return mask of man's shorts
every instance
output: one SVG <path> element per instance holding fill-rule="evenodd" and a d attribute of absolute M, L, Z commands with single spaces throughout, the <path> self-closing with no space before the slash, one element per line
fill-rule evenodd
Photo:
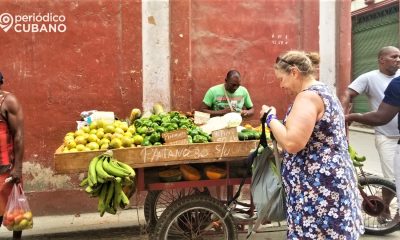
<path fill-rule="evenodd" d="M 0 174 L 0 216 L 3 216 L 8 200 L 8 198 L 11 192 L 13 187 L 13 183 L 7 183 L 6 184 L 5 179 L 11 176 L 10 175 L 9 173 L 2 173 L 4 174 Z"/>

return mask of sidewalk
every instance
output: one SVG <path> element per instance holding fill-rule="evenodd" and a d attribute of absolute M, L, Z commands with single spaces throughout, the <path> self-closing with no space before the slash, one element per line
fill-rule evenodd
<path fill-rule="evenodd" d="M 118 232 L 120 228 L 129 228 L 130 237 L 120 238 L 121 239 L 143 239 L 141 238 L 132 238 L 132 236 L 145 235 L 145 224 L 143 206 L 135 208 L 119 211 L 116 215 L 106 214 L 101 218 L 97 212 L 72 215 L 50 216 L 42 216 L 34 217 L 34 228 L 23 232 L 23 237 L 27 237 L 27 239 L 38 239 L 42 240 L 51 239 L 62 239 L 60 238 L 55 238 L 56 235 L 71 233 L 71 239 L 78 239 L 73 237 L 73 233 L 87 231 L 91 239 L 99 239 L 94 234 L 111 230 Z M 373 131 L 363 128 L 353 128 L 352 126 L 350 133 L 351 142 L 357 150 L 369 159 L 366 163 L 366 170 L 380 175 L 380 165 L 377 153 L 374 146 L 374 138 Z M 264 233 L 260 233 L 258 239 L 268 239 L 272 240 L 279 239 L 285 239 L 285 232 L 281 229 L 268 229 L 273 232 Z M 0 229 L 0 239 L 10 239 L 12 233 L 2 226 Z M 379 236 L 380 239 L 387 239 L 389 240 L 400 239 L 400 231 L 384 236 Z M 376 239 L 375 236 L 364 235 L 361 239 Z M 239 239 L 244 239 L 245 234 L 241 234 Z M 90 239 L 85 237 L 85 240 Z"/>
<path fill-rule="evenodd" d="M 106 214 L 102 217 L 100 217 L 99 213 L 86 213 L 78 215 L 45 216 L 33 217 L 34 224 L 33 229 L 23 231 L 23 236 L 50 235 L 58 233 L 76 232 L 94 230 L 129 227 L 135 226 L 139 229 L 144 226 L 145 223 L 143 211 L 143 207 L 138 209 L 130 209 L 119 211 L 116 215 Z M 0 227 L 0 239 L 9 239 L 12 233 L 4 227 Z"/>

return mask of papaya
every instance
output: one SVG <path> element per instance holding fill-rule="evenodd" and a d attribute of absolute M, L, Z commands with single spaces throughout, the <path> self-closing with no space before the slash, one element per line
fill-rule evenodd
<path fill-rule="evenodd" d="M 180 170 L 178 169 L 170 169 L 168 170 L 160 171 L 158 175 L 159 175 L 160 179 L 165 182 L 174 182 L 182 180 L 182 174 Z"/>
<path fill-rule="evenodd" d="M 164 108 L 162 104 L 161 103 L 157 103 L 153 105 L 153 111 L 152 111 L 154 115 L 157 115 L 161 113 L 164 113 Z"/>
<path fill-rule="evenodd" d="M 205 174 L 208 178 L 213 180 L 214 179 L 220 179 L 226 177 L 226 170 L 212 165 L 208 166 L 207 165 L 204 169 Z"/>
<path fill-rule="evenodd" d="M 201 176 L 199 171 L 195 168 L 189 165 L 180 165 L 179 169 L 181 172 L 184 180 L 191 181 L 193 181 L 200 180 Z"/>
<path fill-rule="evenodd" d="M 132 125 L 137 118 L 138 120 L 141 116 L 141 110 L 137 108 L 135 108 L 131 110 L 131 113 L 129 118 L 130 122 L 130 125 Z"/>

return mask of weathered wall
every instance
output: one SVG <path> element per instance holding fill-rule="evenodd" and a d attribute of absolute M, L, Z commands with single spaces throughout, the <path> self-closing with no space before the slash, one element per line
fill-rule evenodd
<path fill-rule="evenodd" d="M 26 134 L 26 153 L 24 167 L 25 186 L 32 198 L 32 207 L 37 214 L 53 214 L 93 210 L 94 201 L 88 201 L 86 195 L 73 189 L 82 175 L 54 175 L 53 153 L 60 144 L 65 133 L 75 128 L 80 112 L 93 109 L 114 111 L 120 118 L 125 118 L 132 107 L 142 107 L 151 95 L 160 93 L 152 90 L 151 86 L 158 83 L 152 76 L 143 84 L 143 69 L 151 72 L 154 68 L 143 67 L 143 25 L 151 23 L 151 19 L 145 16 L 142 24 L 142 4 L 140 0 L 88 0 L 84 1 L 12 0 L 0 2 L 0 10 L 15 15 L 23 15 L 52 13 L 65 16 L 66 32 L 33 32 L 19 33 L 12 30 L 5 32 L 0 29 L 0 41 L 2 45 L 0 68 L 5 77 L 4 89 L 11 91 L 18 97 L 24 109 Z M 169 3 L 170 77 L 171 109 L 187 111 L 199 108 L 205 91 L 211 86 L 223 82 L 227 71 L 234 68 L 241 72 L 243 83 L 249 90 L 256 108 L 255 121 L 262 104 L 276 105 L 281 116 L 291 99 L 279 88 L 272 69 L 276 56 L 282 52 L 292 49 L 318 50 L 319 0 L 300 1 L 292 0 L 227 0 L 221 1 L 207 0 L 171 1 Z M 53 200 L 43 204 L 49 197 Z M 65 205 L 66 198 L 69 204 Z"/>
<path fill-rule="evenodd" d="M 61 143 L 65 133 L 75 128 L 80 112 L 93 109 L 114 111 L 119 117 L 127 117 L 132 107 L 142 105 L 141 22 L 141 2 L 134 0 L 106 1 L 63 1 L 31 0 L 18 1 L 0 1 L 1 14 L 8 13 L 12 15 L 43 15 L 50 13 L 65 16 L 66 32 L 17 32 L 11 29 L 7 32 L 0 30 L 1 53 L 0 68 L 5 77 L 3 89 L 13 92 L 18 98 L 23 108 L 25 120 L 26 145 L 24 169 L 25 187 L 28 191 L 35 191 L 35 197 L 41 196 L 39 192 L 63 188 L 71 188 L 71 182 L 77 182 L 76 176 L 53 176 L 53 155 L 55 150 Z"/>
<path fill-rule="evenodd" d="M 279 114 L 283 115 L 291 99 L 280 89 L 279 84 L 274 77 L 273 66 L 275 59 L 280 53 L 293 49 L 302 49 L 314 51 L 318 51 L 319 40 L 318 36 L 319 8 L 318 1 L 272 1 L 268 0 L 246 1 L 229 0 L 221 1 L 211 1 L 193 0 L 185 3 L 178 1 L 173 1 L 171 5 L 171 13 L 180 12 L 180 14 L 171 14 L 171 24 L 176 27 L 171 29 L 172 53 L 171 62 L 173 86 L 174 104 L 178 109 L 187 110 L 199 108 L 203 97 L 208 88 L 214 85 L 223 83 L 227 72 L 231 69 L 236 69 L 240 71 L 242 76 L 242 83 L 250 92 L 257 113 L 252 119 L 257 119 L 262 104 L 277 105 Z M 181 84 L 182 79 L 187 78 L 191 81 Z M 180 99 L 186 104 L 182 104 L 175 99 Z"/>

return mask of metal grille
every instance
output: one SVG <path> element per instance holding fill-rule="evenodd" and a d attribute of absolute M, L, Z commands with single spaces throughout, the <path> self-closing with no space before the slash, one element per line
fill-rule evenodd
<path fill-rule="evenodd" d="M 375 11 L 357 15 L 352 17 L 352 41 L 353 39 L 352 48 L 352 78 L 353 80 L 360 75 L 364 73 L 378 68 L 377 55 L 378 51 L 384 46 L 388 46 L 390 45 L 399 47 L 399 5 L 395 4 Z M 369 111 L 369 107 L 367 98 L 364 94 L 357 96 L 354 100 L 353 112 L 365 112 Z"/>

